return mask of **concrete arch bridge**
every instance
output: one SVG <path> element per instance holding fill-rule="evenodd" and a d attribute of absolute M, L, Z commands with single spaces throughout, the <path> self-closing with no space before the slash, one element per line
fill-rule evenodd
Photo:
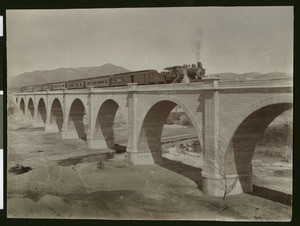
<path fill-rule="evenodd" d="M 152 164 L 162 162 L 162 152 L 161 137 L 163 127 L 169 114 L 176 105 L 180 106 L 188 115 L 198 135 L 204 158 L 204 164 L 202 168 L 202 179 L 201 190 L 206 193 L 218 196 L 223 194 L 224 181 L 229 184 L 238 179 L 238 184 L 231 194 L 252 191 L 252 170 L 251 161 L 255 147 L 266 128 L 277 116 L 293 107 L 293 79 L 284 78 L 264 80 L 253 80 L 220 82 L 218 78 L 207 78 L 203 81 L 198 83 L 139 86 L 136 84 L 120 87 L 94 88 L 71 90 L 49 91 L 21 93 L 13 93 L 13 101 L 26 120 L 30 120 L 34 126 L 45 126 L 45 131 L 52 132 L 61 131 L 62 139 L 86 139 L 87 148 L 95 149 L 112 148 L 114 144 L 113 124 L 117 110 L 120 109 L 128 115 L 128 128 L 127 161 L 133 164 Z M 84 120 L 87 120 L 87 128 L 84 128 Z"/>

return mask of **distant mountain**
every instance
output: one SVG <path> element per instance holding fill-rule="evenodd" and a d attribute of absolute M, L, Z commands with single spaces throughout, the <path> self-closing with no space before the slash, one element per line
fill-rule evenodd
<path fill-rule="evenodd" d="M 282 78 L 287 77 L 292 78 L 293 76 L 293 74 L 292 73 L 280 72 L 273 72 L 264 74 L 261 75 L 253 78 L 258 79 L 265 79 L 278 78 Z"/>
<path fill-rule="evenodd" d="M 129 72 L 130 71 L 125 68 L 108 63 L 101 66 L 95 67 L 64 68 L 55 69 L 51 70 L 42 70 L 30 72 L 26 72 L 15 76 L 8 76 L 8 90 L 17 90 L 21 87 L 25 86 L 29 86 L 41 84 L 58 82 L 78 79 L 82 79 L 95 77 L 108 75 L 120 73 Z M 228 72 L 224 73 L 209 74 L 208 76 L 219 76 L 221 80 L 237 80 L 260 79 L 266 79 L 286 77 L 290 77 L 294 76 L 290 73 L 280 72 L 273 72 L 264 74 L 257 72 L 242 73 L 242 74 Z"/>
<path fill-rule="evenodd" d="M 88 78 L 102 76 L 120 73 L 128 72 L 130 71 L 125 68 L 108 63 L 101 66 L 95 67 L 90 67 L 68 68 L 62 68 L 50 70 L 42 70 L 30 72 L 26 72 L 15 76 L 9 76 L 8 81 L 8 89 L 12 90 L 14 89 L 18 89 L 21 87 L 49 83 L 71 80 Z"/>
<path fill-rule="evenodd" d="M 237 73 L 233 73 L 227 72 L 229 73 L 223 73 L 209 74 L 208 76 L 214 77 L 215 76 L 219 76 L 220 78 L 220 80 L 238 80 L 257 79 L 264 79 L 279 78 L 292 77 L 292 75 L 291 73 L 281 72 L 273 72 L 264 74 L 257 72 L 252 72 L 239 74 Z"/>

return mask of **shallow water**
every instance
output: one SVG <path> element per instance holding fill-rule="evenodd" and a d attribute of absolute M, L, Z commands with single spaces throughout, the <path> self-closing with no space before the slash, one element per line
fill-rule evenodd
<path fill-rule="evenodd" d="M 114 153 L 101 153 L 97 154 L 92 154 L 80 156 L 72 157 L 56 161 L 57 165 L 62 166 L 71 166 L 76 165 L 80 163 L 89 163 L 101 161 L 105 161 L 109 159 L 114 158 Z"/>

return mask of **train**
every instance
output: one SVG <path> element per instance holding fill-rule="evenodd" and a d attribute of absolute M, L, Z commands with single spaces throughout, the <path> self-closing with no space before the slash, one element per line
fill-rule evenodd
<path fill-rule="evenodd" d="M 197 66 L 196 64 L 189 65 L 185 64 L 181 66 L 175 66 L 164 68 L 162 72 L 152 69 L 121 73 L 96 77 L 66 81 L 54 83 L 40 84 L 41 85 L 29 86 L 21 87 L 20 92 L 34 92 L 51 90 L 52 91 L 58 90 L 73 89 L 82 89 L 90 87 L 100 88 L 105 87 L 110 87 L 125 86 L 129 83 L 137 83 L 137 85 L 169 84 L 171 83 L 192 82 L 196 82 L 201 81 L 204 76 L 205 78 L 205 70 L 200 62 L 197 62 Z"/>

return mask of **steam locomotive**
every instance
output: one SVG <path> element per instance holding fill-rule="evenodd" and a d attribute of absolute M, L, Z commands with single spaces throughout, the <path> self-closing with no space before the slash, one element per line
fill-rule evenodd
<path fill-rule="evenodd" d="M 52 90 L 79 89 L 90 87 L 100 88 L 103 87 L 108 87 L 125 86 L 129 83 L 136 83 L 139 85 L 166 84 L 172 83 L 191 82 L 196 82 L 200 81 L 205 75 L 205 70 L 200 62 L 197 62 L 197 66 L 194 64 L 190 65 L 176 66 L 164 68 L 164 71 L 160 72 L 152 69 L 122 73 L 111 75 L 107 75 L 103 76 L 84 79 L 66 81 L 62 82 L 43 84 L 39 85 L 22 87 L 19 92 L 30 92 Z"/>

